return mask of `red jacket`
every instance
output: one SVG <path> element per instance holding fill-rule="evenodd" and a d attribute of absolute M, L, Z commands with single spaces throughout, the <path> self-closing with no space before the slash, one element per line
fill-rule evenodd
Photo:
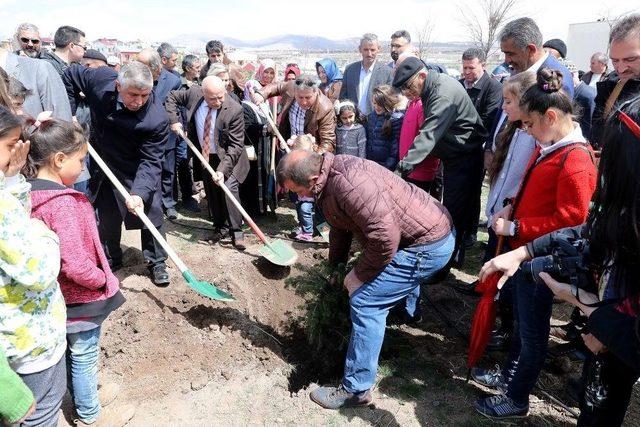
<path fill-rule="evenodd" d="M 89 201 L 84 194 L 48 180 L 37 179 L 32 181 L 32 217 L 40 219 L 53 231 L 57 234 L 60 240 L 61 267 L 58 280 L 67 305 L 80 303 L 84 304 L 109 299 L 119 291 L 119 282 L 111 271 L 105 254 L 100 242 L 94 211 Z"/>
<path fill-rule="evenodd" d="M 517 235 L 509 240 L 511 248 L 516 248 L 552 231 L 581 224 L 586 220 L 590 203 L 596 184 L 596 169 L 593 159 L 593 152 L 590 146 L 582 144 L 573 144 L 557 149 L 536 162 L 541 150 L 538 146 L 534 152 L 521 187 L 515 199 L 512 218 L 519 221 Z"/>
<path fill-rule="evenodd" d="M 413 144 L 415 138 L 418 134 L 421 126 L 424 121 L 422 101 L 419 97 L 417 100 L 410 102 L 406 110 L 400 133 L 399 146 L 399 161 L 404 158 Z M 441 161 L 437 158 L 429 155 L 419 164 L 415 168 L 407 177 L 419 181 L 433 181 L 437 173 Z"/>

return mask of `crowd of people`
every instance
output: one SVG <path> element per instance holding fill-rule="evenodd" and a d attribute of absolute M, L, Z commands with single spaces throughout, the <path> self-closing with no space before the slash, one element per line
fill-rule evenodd
<path fill-rule="evenodd" d="M 213 226 L 212 243 L 228 238 L 237 250 L 246 249 L 242 215 L 220 188 L 223 183 L 251 215 L 276 215 L 276 208 L 287 190 L 296 203 L 299 226 L 291 236 L 302 242 L 313 242 L 318 223 L 329 223 L 329 261 L 336 264 L 347 261 L 353 237 L 361 243 L 361 256 L 343 281 L 349 296 L 352 330 L 341 384 L 316 388 L 309 397 L 320 406 L 333 409 L 370 404 L 388 315 L 392 310 L 407 324 L 421 321 L 420 285 L 442 281 L 452 267 L 464 266 L 466 250 L 473 246 L 480 223 L 482 183 L 487 180 L 490 188 L 485 212 L 489 237 L 479 282 L 496 272 L 503 275 L 497 300 L 500 325 L 492 334 L 490 346 L 509 350 L 501 369 L 474 368 L 470 376 L 496 393 L 475 402 L 477 412 L 496 420 L 527 416 L 530 397 L 546 358 L 554 297 L 576 306 L 571 325 L 586 356 L 579 395 L 581 413 L 577 425 L 621 425 L 640 371 L 640 288 L 636 284 L 640 266 L 640 179 L 640 15 L 628 15 L 615 23 L 609 37 L 609 55 L 595 52 L 585 74 L 566 58 L 568 46 L 560 39 L 545 40 L 537 25 L 530 17 L 509 21 L 497 36 L 505 63 L 488 73 L 484 50 L 471 47 L 461 55 L 462 78 L 456 82 L 443 67 L 420 59 L 408 32 L 400 29 L 390 37 L 391 63 L 381 60 L 379 37 L 367 32 L 358 43 L 362 59 L 341 70 L 331 57 L 316 62 L 316 73 L 305 74 L 293 63 L 281 72 L 273 60 L 263 59 L 254 75 L 229 60 L 220 41 L 206 43 L 207 62 L 194 55 L 184 56 L 178 73 L 179 52 L 169 43 L 143 50 L 126 65 L 89 48 L 84 31 L 67 25 L 56 30 L 53 51 L 44 51 L 37 26 L 22 23 L 15 31 L 16 52 L 0 49 L 0 275 L 0 380 L 0 419 L 26 426 L 56 426 L 64 392 L 70 390 L 79 425 L 125 425 L 136 410 L 130 403 L 107 406 L 117 397 L 117 385 L 97 383 L 99 344 L 102 322 L 125 302 L 114 272 L 122 267 L 121 228 L 140 230 L 142 251 L 154 285 L 169 286 L 165 251 L 134 212 L 142 209 L 163 236 L 165 219 L 177 219 L 179 210 L 198 213 L 203 197 Z M 595 288 L 564 283 L 550 271 L 530 275 L 520 264 L 553 252 L 563 238 L 587 242 L 589 275 L 597 278 Z M 123 201 L 98 164 L 87 156 L 89 142 L 132 196 Z M 588 392 L 590 372 L 598 368 L 602 398 L 595 403 Z M 211 177 L 188 147 L 192 141 L 214 172 Z M 455 289 L 476 296 L 480 288 L 476 282 Z"/>

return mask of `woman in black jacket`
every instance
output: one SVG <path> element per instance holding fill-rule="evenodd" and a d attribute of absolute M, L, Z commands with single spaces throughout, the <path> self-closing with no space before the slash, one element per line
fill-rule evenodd
<path fill-rule="evenodd" d="M 640 301 L 640 192 L 640 176 L 637 169 L 640 164 L 640 96 L 621 106 L 608 121 L 604 135 L 604 147 L 599 167 L 599 175 L 593 206 L 586 224 L 580 227 L 562 230 L 543 236 L 527 245 L 493 259 L 482 267 L 480 280 L 496 271 L 502 271 L 505 277 L 514 275 L 522 262 L 537 256 L 547 255 L 557 241 L 582 237 L 587 238 L 589 249 L 588 263 L 598 285 L 598 295 L 591 294 L 564 283 L 560 283 L 546 273 L 539 273 L 541 277 L 557 297 L 577 307 L 588 317 L 587 332 L 582 337 L 591 354 L 585 363 L 583 375 L 588 385 L 594 366 L 599 366 L 601 383 L 604 387 L 606 398 L 595 406 L 588 392 L 583 395 L 578 426 L 622 425 L 634 386 L 640 375 L 640 333 L 639 329 Z"/>

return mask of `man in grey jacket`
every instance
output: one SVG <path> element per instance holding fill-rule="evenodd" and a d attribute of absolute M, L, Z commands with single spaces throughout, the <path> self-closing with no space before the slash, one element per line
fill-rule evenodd
<path fill-rule="evenodd" d="M 411 57 L 405 60 L 397 67 L 392 85 L 401 91 L 409 100 L 422 99 L 424 120 L 420 130 L 406 156 L 397 164 L 396 173 L 403 176 L 407 175 L 430 154 L 441 159 L 444 166 L 444 187 L 443 202 L 451 214 L 456 231 L 456 248 L 452 259 L 460 266 L 464 260 L 464 249 L 460 244 L 474 227 L 474 200 L 480 196 L 483 170 L 482 145 L 487 136 L 487 132 L 477 111 L 462 85 L 448 76 L 427 70 L 426 65 L 419 58 Z"/>
<path fill-rule="evenodd" d="M 51 65 L 44 61 L 14 54 L 4 49 L 0 49 L 0 67 L 4 68 L 8 75 L 15 78 L 21 82 L 25 88 L 32 92 L 26 98 L 23 105 L 23 110 L 28 114 L 35 117 L 42 111 L 52 111 L 55 118 L 71 121 L 71 111 L 65 88 L 59 75 Z"/>
<path fill-rule="evenodd" d="M 349 64 L 345 69 L 340 95 L 341 100 L 348 99 L 355 103 L 363 114 L 367 115 L 372 110 L 371 97 L 373 88 L 385 84 L 391 84 L 392 79 L 391 70 L 386 64 L 376 60 L 380 49 L 378 37 L 374 34 L 368 33 L 363 35 L 360 41 L 359 50 L 362 56 L 362 60 Z"/>

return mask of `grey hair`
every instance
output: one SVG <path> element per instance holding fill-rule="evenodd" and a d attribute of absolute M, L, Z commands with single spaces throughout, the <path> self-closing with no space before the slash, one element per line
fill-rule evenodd
<path fill-rule="evenodd" d="M 226 66 L 222 63 L 212 63 L 206 75 L 209 76 L 216 76 L 221 73 L 228 73 L 229 71 L 227 66 Z"/>
<path fill-rule="evenodd" d="M 640 14 L 633 14 L 621 19 L 615 23 L 611 30 L 609 39 L 609 43 L 625 40 L 632 38 L 640 38 Z"/>
<path fill-rule="evenodd" d="M 148 62 L 149 60 L 148 66 L 152 72 L 160 73 L 162 69 L 162 62 L 160 56 L 154 49 L 150 48 L 145 48 L 140 51 L 138 55 L 143 54 L 148 55 Z"/>
<path fill-rule="evenodd" d="M 170 44 L 166 42 L 162 42 L 164 43 L 161 43 L 157 50 L 158 53 L 161 58 L 165 58 L 170 59 L 173 54 L 178 54 L 178 52 L 176 48 Z"/>
<path fill-rule="evenodd" d="M 365 43 L 374 43 L 379 45 L 379 40 L 377 35 L 372 33 L 366 33 L 361 37 L 359 46 L 361 46 Z"/>
<path fill-rule="evenodd" d="M 17 27 L 15 35 L 18 36 L 21 31 L 33 31 L 39 33 L 39 30 L 37 26 L 33 24 L 29 23 L 22 23 Z"/>
<path fill-rule="evenodd" d="M 184 57 L 181 64 L 183 71 L 186 71 L 186 68 L 193 68 L 196 63 L 200 61 L 199 57 L 195 55 L 191 54 L 189 54 L 185 56 Z"/>
<path fill-rule="evenodd" d="M 483 50 L 482 50 L 478 48 L 473 48 L 473 47 L 465 50 L 462 55 L 462 59 L 463 61 L 472 60 L 477 58 L 481 63 L 485 63 L 486 61 L 486 56 Z"/>
<path fill-rule="evenodd" d="M 607 65 L 609 60 L 608 56 L 602 52 L 597 52 L 592 55 L 591 60 L 594 60 L 601 63 L 605 65 Z"/>
<path fill-rule="evenodd" d="M 303 74 L 296 78 L 294 83 L 294 87 L 297 91 L 298 89 L 303 90 L 311 89 L 315 90 L 320 86 L 320 81 L 317 75 L 309 74 Z"/>
<path fill-rule="evenodd" d="M 138 61 L 132 61 L 122 66 L 118 75 L 117 81 L 122 88 L 131 87 L 137 89 L 153 89 L 153 79 L 150 68 L 143 63 Z"/>
<path fill-rule="evenodd" d="M 523 50 L 527 47 L 525 46 L 532 44 L 539 48 L 542 48 L 543 42 L 543 37 L 539 28 L 533 19 L 527 17 L 516 19 L 506 24 L 500 33 L 498 38 L 502 43 L 508 39 L 512 39 L 518 49 Z"/>

